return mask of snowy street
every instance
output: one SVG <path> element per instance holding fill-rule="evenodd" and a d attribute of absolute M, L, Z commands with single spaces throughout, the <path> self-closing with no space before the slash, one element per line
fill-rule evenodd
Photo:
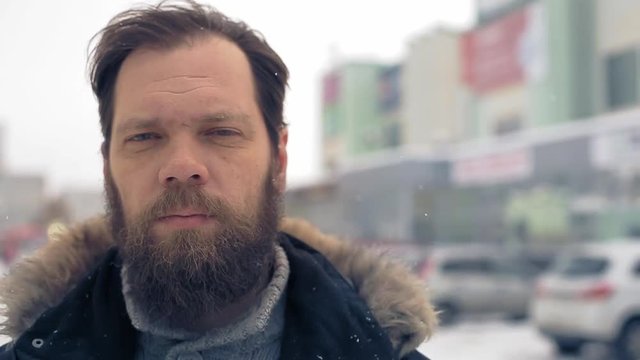
<path fill-rule="evenodd" d="M 440 329 L 432 339 L 421 346 L 419 350 L 432 360 L 566 360 L 611 360 L 603 346 L 593 345 L 585 346 L 580 357 L 569 357 L 556 355 L 552 344 L 542 336 L 527 322 L 505 322 L 497 320 L 485 320 L 473 322 L 467 322 Z"/>

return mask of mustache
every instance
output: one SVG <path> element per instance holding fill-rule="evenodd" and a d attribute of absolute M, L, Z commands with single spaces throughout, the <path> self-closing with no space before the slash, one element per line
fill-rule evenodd
<path fill-rule="evenodd" d="M 170 215 L 182 209 L 189 208 L 207 216 L 215 217 L 222 221 L 227 221 L 233 213 L 232 208 L 222 199 L 208 195 L 200 188 L 192 185 L 178 185 L 169 188 L 162 193 L 155 201 L 142 212 L 138 220 L 142 223 L 149 224 L 159 218 Z"/>

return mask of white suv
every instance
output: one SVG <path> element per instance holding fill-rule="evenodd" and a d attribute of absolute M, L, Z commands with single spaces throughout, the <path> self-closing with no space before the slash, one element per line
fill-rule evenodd
<path fill-rule="evenodd" d="M 567 251 L 549 273 L 539 279 L 535 298 L 532 303 L 531 311 L 534 324 L 555 343 L 559 353 L 576 353 L 585 342 L 599 342 L 611 345 L 618 359 L 623 360 L 640 360 L 640 241 L 620 240 L 601 243 L 585 244 Z"/>

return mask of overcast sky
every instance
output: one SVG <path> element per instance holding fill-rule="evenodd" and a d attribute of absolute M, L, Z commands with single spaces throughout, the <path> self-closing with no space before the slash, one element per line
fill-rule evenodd
<path fill-rule="evenodd" d="M 88 40 L 116 13 L 140 2 L 121 0 L 0 0 L 0 122 L 3 132 L 0 148 L 0 158 L 5 169 L 15 173 L 42 174 L 46 176 L 48 190 L 55 192 L 75 188 L 101 190 L 101 161 L 98 148 L 101 141 L 96 104 L 89 86 L 86 71 Z M 399 61 L 407 49 L 408 41 L 425 31 L 439 27 L 467 28 L 475 19 L 475 0 L 426 1 L 406 0 L 334 0 L 314 1 L 274 0 L 220 0 L 208 2 L 231 17 L 243 20 L 262 33 L 273 48 L 281 55 L 291 72 L 290 88 L 285 109 L 285 116 L 290 125 L 289 156 L 289 183 L 307 182 L 320 174 L 320 77 L 330 66 L 343 60 L 373 59 L 388 62 Z"/>

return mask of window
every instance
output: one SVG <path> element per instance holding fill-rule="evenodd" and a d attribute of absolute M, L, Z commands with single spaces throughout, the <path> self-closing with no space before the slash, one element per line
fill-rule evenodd
<path fill-rule="evenodd" d="M 637 277 L 640 277 L 640 260 L 636 262 L 633 268 L 633 275 Z"/>
<path fill-rule="evenodd" d="M 638 66 L 637 49 L 631 49 L 621 53 L 610 55 L 606 61 L 607 101 L 607 105 L 609 109 L 615 109 L 625 107 L 633 104 L 638 101 L 638 83 L 637 74 Z"/>
<path fill-rule="evenodd" d="M 556 270 L 560 274 L 569 277 L 584 277 L 601 275 L 607 270 L 609 263 L 608 259 L 597 257 L 574 257 L 567 261 L 561 262 Z"/>
<path fill-rule="evenodd" d="M 494 133 L 499 136 L 511 134 L 516 132 L 522 129 L 523 125 L 521 116 L 517 115 L 513 115 L 502 118 L 498 120 L 494 127 Z"/>
<path fill-rule="evenodd" d="M 488 259 L 452 259 L 445 262 L 442 266 L 442 272 L 450 274 L 486 274 L 494 271 L 496 266 L 494 262 Z"/>

